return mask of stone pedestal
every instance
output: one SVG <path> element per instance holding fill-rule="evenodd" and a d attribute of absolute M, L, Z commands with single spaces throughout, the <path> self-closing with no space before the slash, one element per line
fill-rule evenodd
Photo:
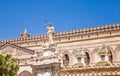
<path fill-rule="evenodd" d="M 60 67 L 60 63 L 52 63 L 48 64 L 38 65 L 34 65 L 32 66 L 33 70 L 33 74 L 35 74 L 32 76 L 60 76 L 59 73 Z"/>

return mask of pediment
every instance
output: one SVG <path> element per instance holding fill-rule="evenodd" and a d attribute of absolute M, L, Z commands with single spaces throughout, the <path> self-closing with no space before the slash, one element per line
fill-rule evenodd
<path fill-rule="evenodd" d="M 2 45 L 0 48 L 0 54 L 11 54 L 13 57 L 18 58 L 22 58 L 29 57 L 34 54 L 34 51 L 32 50 L 27 49 L 16 45 L 14 44 L 10 44 L 9 43 Z"/>

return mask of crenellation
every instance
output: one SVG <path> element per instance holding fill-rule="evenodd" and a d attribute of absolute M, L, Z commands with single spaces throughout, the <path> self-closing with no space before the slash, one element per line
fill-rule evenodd
<path fill-rule="evenodd" d="M 57 37 L 59 34 L 60 33 L 56 33 Z M 64 31 L 64 33 L 65 33 L 65 32 Z"/>
<path fill-rule="evenodd" d="M 18 41 L 21 41 L 21 38 L 18 38 Z"/>
<path fill-rule="evenodd" d="M 75 30 L 76 33 L 79 33 L 79 30 Z"/>
<path fill-rule="evenodd" d="M 15 41 L 18 41 L 18 38 L 16 38 Z"/>
<path fill-rule="evenodd" d="M 90 31 L 90 28 L 86 28 L 87 31 Z"/>
<path fill-rule="evenodd" d="M 42 38 L 45 36 L 41 35 L 41 39 Z"/>
<path fill-rule="evenodd" d="M 82 29 L 80 29 L 80 34 L 82 31 Z"/>
<path fill-rule="evenodd" d="M 120 24 L 116 24 L 117 27 L 120 27 Z"/>
<path fill-rule="evenodd" d="M 14 42 L 14 38 L 13 40 L 12 38 L 10 42 Z"/>
<path fill-rule="evenodd" d="M 117 29 L 120 29 L 120 24 L 115 24 Z"/>
<path fill-rule="evenodd" d="M 101 30 L 102 28 L 104 31 L 105 27 L 106 26 L 101 26 Z"/>
<path fill-rule="evenodd" d="M 79 36 L 80 34 L 81 38 L 81 39 L 88 38 L 86 37 L 93 38 L 92 36 L 97 37 L 98 37 L 102 35 L 103 35 L 103 37 L 106 32 L 108 35 L 108 31 L 110 35 L 112 32 L 115 33 L 112 31 L 116 31 L 116 32 L 120 30 L 120 24 L 112 24 L 114 25 L 109 25 L 94 27 L 88 28 L 77 30 L 73 30 L 62 32 L 54 33 L 54 39 L 59 38 L 71 37 L 74 36 L 72 37 L 77 36 Z M 1 43 L 5 43 L 8 42 L 13 43 L 17 43 L 25 41 L 29 41 L 42 40 L 47 39 L 47 34 L 43 34 L 43 35 L 34 36 L 30 36 L 22 38 L 18 38 L 6 40 L 0 40 Z M 94 34 L 96 35 L 91 35 Z M 71 38 L 70 40 L 72 40 Z M 100 34 L 101 33 L 103 34 Z"/>
<path fill-rule="evenodd" d="M 111 25 L 116 28 L 116 24 Z"/>
<path fill-rule="evenodd" d="M 73 30 L 73 33 L 75 33 L 75 30 Z"/>
<path fill-rule="evenodd" d="M 108 25 L 106 23 L 105 28 L 106 29 L 108 29 Z"/>
<path fill-rule="evenodd" d="M 100 26 L 95 28 L 96 30 L 93 29 L 93 33 L 94 33 L 98 32 L 96 33 L 100 32 Z"/>
<path fill-rule="evenodd" d="M 92 32 L 91 31 L 90 28 L 87 28 L 87 32 L 88 34 Z"/>
<path fill-rule="evenodd" d="M 109 31 L 112 31 L 113 28 L 112 25 L 109 25 Z"/>
<path fill-rule="evenodd" d="M 63 32 L 59 32 L 61 33 L 58 33 L 58 36 L 64 35 Z"/>
<path fill-rule="evenodd" d="M 43 38 L 46 39 L 47 37 L 46 33 L 45 35 L 44 33 Z"/>
<path fill-rule="evenodd" d="M 86 33 L 86 29 L 83 29 L 83 32 L 81 33 L 85 34 Z"/>
<path fill-rule="evenodd" d="M 65 32 L 62 32 L 63 35 L 65 35 Z"/>
<path fill-rule="evenodd" d="M 105 31 L 109 31 L 109 28 L 107 24 L 105 27 Z"/>
<path fill-rule="evenodd" d="M 92 31 L 93 33 L 93 28 L 92 27 L 88 29 L 90 30 L 88 31 Z"/>
<path fill-rule="evenodd" d="M 98 27 L 93 27 L 94 32 L 95 31 L 100 29 L 99 25 Z"/>
<path fill-rule="evenodd" d="M 34 36 L 35 40 L 37 37 L 38 36 Z"/>
<path fill-rule="evenodd" d="M 70 30 L 70 34 L 73 34 L 73 32 L 74 31 Z"/>

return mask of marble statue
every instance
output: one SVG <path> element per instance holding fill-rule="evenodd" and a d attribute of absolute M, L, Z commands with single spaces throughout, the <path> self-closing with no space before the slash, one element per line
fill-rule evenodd
<path fill-rule="evenodd" d="M 49 43 L 51 44 L 55 43 L 53 42 L 53 38 L 54 28 L 51 23 L 50 25 L 49 23 L 49 26 L 46 26 L 47 31 L 48 30 L 47 34 L 48 34 Z"/>

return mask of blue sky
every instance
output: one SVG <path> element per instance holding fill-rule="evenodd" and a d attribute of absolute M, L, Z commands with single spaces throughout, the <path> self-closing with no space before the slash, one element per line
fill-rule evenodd
<path fill-rule="evenodd" d="M 19 37 L 20 32 L 23 32 L 24 28 L 27 28 L 29 33 L 33 35 L 37 35 L 46 33 L 47 31 L 44 27 L 44 21 L 47 20 L 49 24 L 50 23 L 52 23 L 54 25 L 56 32 L 71 30 L 89 27 L 98 26 L 109 24 L 111 24 L 120 23 L 120 0 L 0 0 L 0 39 L 6 39 Z"/>

